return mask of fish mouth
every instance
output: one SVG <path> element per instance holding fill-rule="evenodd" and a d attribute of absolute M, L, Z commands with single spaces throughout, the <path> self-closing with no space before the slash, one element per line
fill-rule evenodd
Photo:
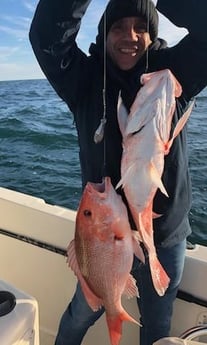
<path fill-rule="evenodd" d="M 105 196 L 109 190 L 111 184 L 111 180 L 110 177 L 105 177 L 101 183 L 97 183 L 89 182 L 87 184 L 87 188 L 88 192 L 93 193 L 95 192 L 103 197 L 105 197 Z"/>

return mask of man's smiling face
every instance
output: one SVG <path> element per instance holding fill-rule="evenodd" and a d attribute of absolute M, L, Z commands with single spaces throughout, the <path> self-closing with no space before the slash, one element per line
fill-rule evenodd
<path fill-rule="evenodd" d="M 108 55 L 109 55 L 114 63 L 122 70 L 128 70 L 134 67 L 139 60 L 145 52 L 147 48 L 151 43 L 150 35 L 147 31 L 147 25 L 146 20 L 141 17 L 124 17 L 114 23 L 111 27 L 107 36 L 106 46 Z"/>

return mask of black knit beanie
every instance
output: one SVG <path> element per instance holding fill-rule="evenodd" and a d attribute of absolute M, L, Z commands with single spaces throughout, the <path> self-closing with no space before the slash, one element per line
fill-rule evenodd
<path fill-rule="evenodd" d="M 158 33 L 158 14 L 156 8 L 154 4 L 151 0 L 110 0 L 103 15 L 102 16 L 98 26 L 98 32 L 101 37 L 103 37 L 104 27 L 104 17 L 106 13 L 106 33 L 107 35 L 112 25 L 118 20 L 125 17 L 142 17 L 149 20 L 149 32 L 151 40 L 154 41 L 156 40 Z"/>

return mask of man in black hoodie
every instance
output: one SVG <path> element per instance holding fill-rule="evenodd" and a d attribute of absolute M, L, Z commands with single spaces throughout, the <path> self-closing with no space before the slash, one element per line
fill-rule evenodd
<path fill-rule="evenodd" d="M 207 2 L 202 0 L 158 0 L 156 8 L 176 25 L 185 27 L 189 33 L 174 47 L 168 48 L 166 42 L 158 37 L 158 14 L 152 0 L 110 0 L 98 26 L 97 42 L 91 44 L 88 56 L 77 47 L 76 38 L 82 18 L 91 0 L 40 0 L 30 29 L 30 38 L 34 52 L 44 73 L 58 94 L 67 104 L 74 116 L 78 134 L 83 188 L 88 181 L 101 182 L 104 175 L 111 177 L 112 184 L 116 186 L 120 179 L 120 164 L 122 152 L 122 139 L 117 120 L 117 101 L 120 90 L 125 107 L 129 110 L 140 87 L 140 76 L 145 72 L 151 72 L 169 68 L 182 86 L 182 95 L 176 101 L 176 109 L 173 119 L 173 127 L 187 108 L 190 102 L 207 84 Z M 191 233 L 188 216 L 191 205 L 191 189 L 188 166 L 186 135 L 185 127 L 175 141 L 166 159 L 162 179 L 169 196 L 169 198 L 157 191 L 153 206 L 154 213 L 163 215 L 153 221 L 154 239 L 158 257 L 170 278 L 170 285 L 163 297 L 158 296 L 153 287 L 147 256 L 145 265 L 135 259 L 132 272 L 137 281 L 140 294 L 138 301 L 141 317 L 141 345 L 150 345 L 157 340 L 169 335 L 173 303 L 175 299 L 182 274 L 184 261 L 186 238 Z M 87 305 L 79 285 L 71 302 L 62 317 L 55 345 L 80 345 L 87 330 L 103 313 L 103 309 L 95 313 Z M 93 136 L 105 114 L 106 121 L 103 140 L 97 143 Z M 132 217 L 129 212 L 130 221 L 134 229 Z M 119 191 L 125 201 L 123 191 Z"/>

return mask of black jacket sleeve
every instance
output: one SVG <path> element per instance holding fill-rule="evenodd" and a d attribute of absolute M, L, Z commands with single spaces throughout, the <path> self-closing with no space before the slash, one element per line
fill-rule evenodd
<path fill-rule="evenodd" d="M 198 94 L 207 84 L 207 0 L 158 0 L 157 5 L 157 9 L 174 24 L 177 26 L 186 28 L 188 30 L 189 34 L 185 37 L 175 46 L 163 52 L 163 61 L 167 62 L 171 68 L 172 71 L 182 85 L 185 98 L 188 100 Z"/>
<path fill-rule="evenodd" d="M 82 18 L 89 4 L 90 0 L 40 0 L 35 13 L 31 26 L 29 34 L 30 41 L 34 52 L 42 70 L 60 97 L 67 102 L 72 111 L 76 102 L 77 94 L 78 94 L 80 63 L 83 69 L 86 61 L 86 56 L 77 46 L 75 41 L 79 30 Z"/>

